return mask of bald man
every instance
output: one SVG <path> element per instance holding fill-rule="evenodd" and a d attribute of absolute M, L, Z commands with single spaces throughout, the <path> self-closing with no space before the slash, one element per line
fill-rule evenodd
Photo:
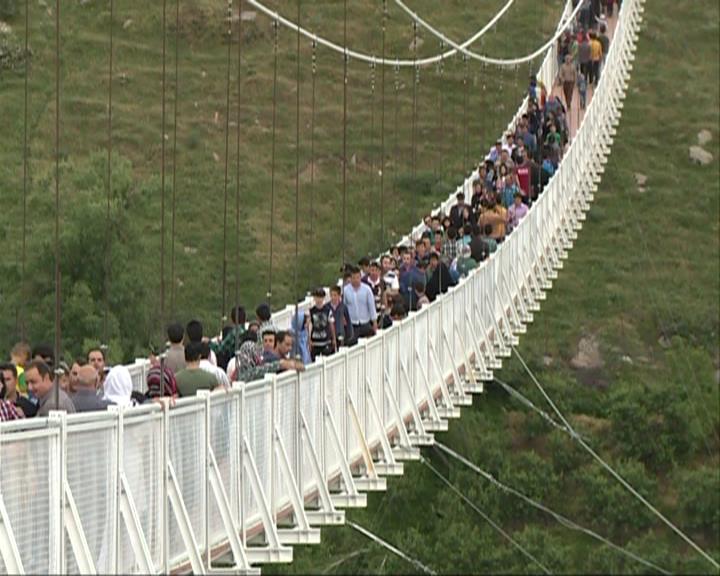
<path fill-rule="evenodd" d="M 92 365 L 88 364 L 77 368 L 76 380 L 74 383 L 75 392 L 71 397 L 77 412 L 83 412 L 100 411 L 105 410 L 110 403 L 97 395 L 97 390 L 100 380 L 97 370 Z"/>

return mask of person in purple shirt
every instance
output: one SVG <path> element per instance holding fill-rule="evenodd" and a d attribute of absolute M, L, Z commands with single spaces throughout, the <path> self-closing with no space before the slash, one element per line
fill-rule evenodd
<path fill-rule="evenodd" d="M 522 202 L 522 195 L 520 192 L 516 192 L 514 198 L 514 204 L 508 209 L 507 216 L 507 223 L 510 231 L 514 230 L 518 226 L 521 219 L 525 217 L 529 210 L 527 205 Z"/>

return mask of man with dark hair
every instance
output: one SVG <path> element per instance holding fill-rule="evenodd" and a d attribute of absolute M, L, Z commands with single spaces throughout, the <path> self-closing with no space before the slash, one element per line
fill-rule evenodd
<path fill-rule="evenodd" d="M 202 323 L 198 320 L 195 319 L 188 322 L 185 329 L 186 334 L 189 342 L 199 343 L 202 342 L 203 336 L 203 327 Z"/>
<path fill-rule="evenodd" d="M 41 360 L 33 360 L 26 368 L 26 379 L 29 391 L 39 400 L 37 416 L 47 416 L 51 410 L 63 410 L 69 413 L 75 413 L 75 408 L 69 396 L 54 383 L 51 369 L 46 363 Z"/>
<path fill-rule="evenodd" d="M 314 301 L 314 306 L 309 311 L 311 356 L 314 361 L 319 356 L 325 356 L 333 354 L 337 349 L 337 345 L 334 325 L 335 317 L 330 304 L 325 302 L 326 295 L 324 288 L 320 287 L 313 290 L 312 294 Z"/>
<path fill-rule="evenodd" d="M 206 340 L 204 337 L 204 332 L 202 323 L 196 319 L 191 321 L 186 325 L 185 332 L 189 342 L 201 343 Z M 209 358 L 210 364 L 217 365 L 217 359 L 215 354 L 211 349 Z"/>
<path fill-rule="evenodd" d="M 45 343 L 41 343 L 33 347 L 31 355 L 32 360 L 40 360 L 46 363 L 51 369 L 54 364 L 54 351 L 53 347 L 49 344 Z"/>
<path fill-rule="evenodd" d="M 425 283 L 422 281 L 415 281 L 413 285 L 413 290 L 409 294 L 407 306 L 410 311 L 418 311 L 425 305 L 429 304 L 429 300 L 425 293 Z"/>
<path fill-rule="evenodd" d="M 439 294 L 446 293 L 450 287 L 457 284 L 451 275 L 448 266 L 441 260 L 437 254 L 431 254 L 430 263 L 428 270 L 428 275 L 429 279 L 426 288 L 425 292 L 428 298 L 431 302 L 435 300 Z"/>
<path fill-rule="evenodd" d="M 465 222 L 464 213 L 465 207 L 467 206 L 465 203 L 465 197 L 463 192 L 458 192 L 456 195 L 457 202 L 451 209 L 449 217 L 450 217 L 451 223 L 456 229 L 462 228 Z"/>
<path fill-rule="evenodd" d="M 173 323 L 168 326 L 167 330 L 167 334 L 169 342 L 169 347 L 166 354 L 166 360 L 165 364 L 174 374 L 185 368 L 185 360 L 183 340 L 184 334 L 184 330 L 181 324 L 177 323 Z"/>
<path fill-rule="evenodd" d="M 272 314 L 270 306 L 268 303 L 261 303 L 256 309 L 256 317 L 259 324 L 259 329 L 258 334 L 260 338 L 267 327 L 274 332 L 278 331 L 277 330 L 272 320 Z"/>
<path fill-rule="evenodd" d="M 370 259 L 366 256 L 362 256 L 358 262 L 358 266 L 360 267 L 361 273 L 363 279 L 368 275 L 369 271 L 370 263 Z"/>
<path fill-rule="evenodd" d="M 386 303 L 385 290 L 385 284 L 381 276 L 381 272 L 380 265 L 377 261 L 373 261 L 370 265 L 368 275 L 363 280 L 372 290 L 378 315 L 382 315 L 384 311 Z"/>
<path fill-rule="evenodd" d="M 189 341 L 185 348 L 185 356 L 186 368 L 182 370 L 176 375 L 176 379 L 179 395 L 183 397 L 196 395 L 197 390 L 201 389 L 212 390 L 218 386 L 218 381 L 215 375 L 211 374 L 200 367 L 202 348 L 202 342 Z"/>
<path fill-rule="evenodd" d="M 271 363 L 280 360 L 275 351 L 276 343 L 276 332 L 270 328 L 266 328 L 262 333 L 262 359 L 263 363 Z"/>
<path fill-rule="evenodd" d="M 377 312 L 375 307 L 375 303 L 372 291 L 368 285 L 362 282 L 361 273 L 360 269 L 356 267 L 352 269 L 351 282 L 345 286 L 343 293 L 344 302 L 348 309 L 353 326 L 353 331 L 359 338 L 371 336 L 377 332 Z"/>
<path fill-rule="evenodd" d="M 86 365 L 79 368 L 75 385 L 75 391 L 71 398 L 77 412 L 85 412 L 106 410 L 111 403 L 97 394 L 97 389 L 99 381 L 99 377 L 97 371 L 91 365 Z"/>
<path fill-rule="evenodd" d="M 217 356 L 218 366 L 226 368 L 231 359 L 234 358 L 236 351 L 242 343 L 246 331 L 245 327 L 246 319 L 246 310 L 242 305 L 236 305 L 231 311 L 230 316 L 232 324 L 223 332 L 222 341 L 218 344 L 210 344 Z"/>
<path fill-rule="evenodd" d="M 342 300 L 342 289 L 338 286 L 331 286 L 330 291 L 330 304 L 333 314 L 337 345 L 339 347 L 352 345 L 355 340 L 352 326 L 352 322 L 347 308 Z"/>
<path fill-rule="evenodd" d="M 87 358 L 88 363 L 94 367 L 98 374 L 100 379 L 99 388 L 102 388 L 104 383 L 107 371 L 105 351 L 99 347 L 88 349 Z"/>
<path fill-rule="evenodd" d="M 452 226 L 447 231 L 447 239 L 444 241 L 442 249 L 442 256 L 444 261 L 449 265 L 457 256 L 457 229 Z"/>
<path fill-rule="evenodd" d="M 279 331 L 276 335 L 276 355 L 281 359 L 290 359 L 293 347 L 294 338 L 292 332 L 288 331 Z"/>
<path fill-rule="evenodd" d="M 26 417 L 34 417 L 38 408 L 36 403 L 20 393 L 18 385 L 17 367 L 12 363 L 0 364 L 0 397 L 6 401 L 12 403 Z"/>

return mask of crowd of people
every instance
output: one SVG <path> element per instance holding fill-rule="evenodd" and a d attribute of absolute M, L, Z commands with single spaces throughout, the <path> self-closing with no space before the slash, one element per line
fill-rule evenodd
<path fill-rule="evenodd" d="M 300 370 L 320 356 L 329 356 L 401 321 L 409 312 L 421 310 L 495 252 L 500 244 L 517 228 L 556 171 L 570 136 L 568 113 L 576 84 L 584 101 L 580 80 L 591 83 L 599 81 L 601 62 L 609 45 L 604 17 L 612 15 L 615 1 L 580 0 L 583 4 L 577 20 L 558 43 L 558 59 L 563 62 L 558 79 L 563 88 L 564 102 L 531 76 L 528 89 L 528 105 L 514 129 L 495 143 L 478 167 L 469 202 L 461 191 L 448 213 L 427 214 L 418 238 L 411 246 L 398 245 L 376 260 L 365 259 L 342 268 L 342 280 L 328 290 L 319 286 L 311 292 L 313 304 L 307 311 L 299 307 L 288 330 L 278 330 L 272 319 L 271 308 L 266 302 L 256 307 L 254 319 L 248 319 L 245 307 L 238 305 L 230 313 L 230 323 L 217 337 L 207 337 L 199 320 L 168 325 L 166 350 L 152 357 L 144 394 L 133 390 L 132 376 L 126 366 L 107 367 L 104 348 L 93 348 L 70 364 L 55 356 L 52 346 L 17 343 L 11 351 L 9 361 L 0 366 L 0 421 L 48 415 L 55 408 L 69 413 L 104 410 L 111 405 L 125 406 L 170 398 L 192 396 L 198 391 L 229 387 L 231 382 L 260 380 L 265 374 Z"/>

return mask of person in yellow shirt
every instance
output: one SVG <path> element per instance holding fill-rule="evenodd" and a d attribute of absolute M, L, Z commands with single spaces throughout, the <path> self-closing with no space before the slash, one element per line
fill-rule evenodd
<path fill-rule="evenodd" d="M 16 366 L 17 372 L 17 386 L 19 391 L 23 394 L 27 394 L 27 388 L 24 370 L 27 363 L 29 363 L 31 354 L 31 347 L 25 342 L 19 342 L 12 347 L 10 354 L 11 362 Z"/>
<path fill-rule="evenodd" d="M 600 73 L 600 65 L 603 58 L 603 50 L 602 43 L 597 36 L 595 32 L 591 32 L 590 35 L 591 60 L 590 73 L 588 82 L 596 86 L 599 81 Z"/>

